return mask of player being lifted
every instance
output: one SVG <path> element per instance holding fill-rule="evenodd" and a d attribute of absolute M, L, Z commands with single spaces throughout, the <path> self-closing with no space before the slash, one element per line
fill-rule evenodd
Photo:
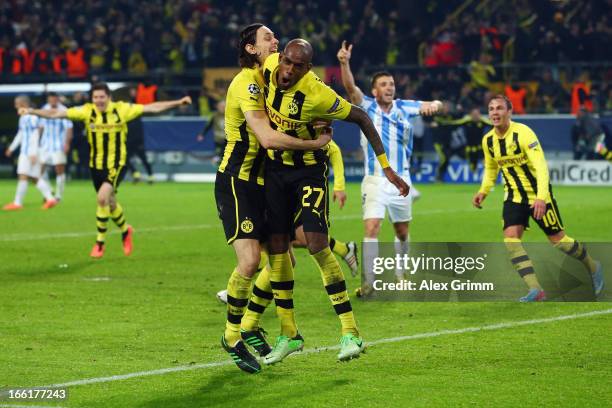
<path fill-rule="evenodd" d="M 49 209 L 56 205 L 57 201 L 53 197 L 49 184 L 41 176 L 41 165 L 39 147 L 39 140 L 40 136 L 39 121 L 37 117 L 32 115 L 22 115 L 19 119 L 18 132 L 12 143 L 6 150 L 5 155 L 9 158 L 15 150 L 20 146 L 20 151 L 17 170 L 18 180 L 14 202 L 4 205 L 3 210 L 8 211 L 21 210 L 23 207 L 23 200 L 27 191 L 29 178 L 34 183 L 44 197 L 45 201 L 42 209 Z M 15 98 L 14 105 L 17 112 L 30 107 L 30 99 L 25 95 L 20 95 Z"/>
<path fill-rule="evenodd" d="M 270 352 L 260 331 L 240 331 L 240 326 L 251 292 L 253 276 L 262 268 L 261 274 L 267 274 L 268 261 L 261 251 L 260 241 L 265 241 L 264 230 L 264 217 L 265 203 L 263 174 L 266 148 L 290 150 L 315 150 L 321 148 L 331 140 L 331 128 L 327 129 L 318 140 L 304 140 L 286 135 L 272 129 L 265 111 L 260 67 L 267 56 L 277 51 L 278 41 L 271 30 L 262 24 L 252 24 L 241 30 L 239 45 L 239 59 L 242 70 L 234 77 L 227 91 L 225 114 L 225 128 L 227 143 L 217 172 L 215 184 L 215 195 L 218 212 L 223 225 L 228 245 L 232 245 L 236 254 L 237 264 L 230 276 L 227 288 L 227 321 L 221 344 L 241 370 L 251 373 L 258 373 L 262 367 L 247 349 L 244 342 L 253 345 L 261 356 Z"/>
<path fill-rule="evenodd" d="M 431 115 L 437 113 L 443 104 L 439 101 L 420 101 L 395 99 L 395 83 L 392 75 L 387 72 L 378 72 L 373 75 L 371 86 L 372 97 L 366 96 L 356 84 L 350 66 L 350 60 L 353 46 L 344 41 L 337 55 L 340 64 L 343 84 L 352 102 L 365 110 L 381 136 L 384 149 L 392 165 L 407 184 L 411 186 L 411 181 L 409 168 L 413 145 L 413 127 L 409 120 L 418 115 Z M 361 288 L 357 288 L 357 296 L 366 296 L 371 294 L 374 277 L 371 266 L 374 258 L 378 256 L 378 236 L 387 211 L 395 232 L 395 248 L 397 253 L 402 255 L 409 253 L 409 224 L 412 218 L 412 201 L 410 197 L 396 196 L 394 187 L 384 176 L 381 166 L 375 159 L 375 153 L 362 131 L 361 142 L 365 159 L 364 177 L 361 188 L 364 226 L 365 232 L 363 254 L 364 259 L 363 270 L 365 278 Z M 396 279 L 403 280 L 403 271 L 396 271 Z"/>
<path fill-rule="evenodd" d="M 521 240 L 524 230 L 529 226 L 529 217 L 533 218 L 552 244 L 566 254 L 582 262 L 591 275 L 595 296 L 600 294 L 604 285 L 603 273 L 601 264 L 591 258 L 583 244 L 568 236 L 565 232 L 549 180 L 548 169 L 542 148 L 534 132 L 526 125 L 511 121 L 512 107 L 510 100 L 502 95 L 496 95 L 489 102 L 488 113 L 494 128 L 483 136 L 482 144 L 485 160 L 485 170 L 481 187 L 471 202 L 477 208 L 482 208 L 482 204 L 491 189 L 495 184 L 499 171 L 501 170 L 505 186 L 505 196 L 503 210 L 503 234 L 512 264 L 529 288 L 528 294 L 520 298 L 521 302 L 545 301 L 546 296 L 535 274 L 532 262 L 521 244 Z"/>
<path fill-rule="evenodd" d="M 265 189 L 268 220 L 270 263 L 270 282 L 281 324 L 281 334 L 277 339 L 273 351 L 264 358 L 266 365 L 280 361 L 289 354 L 303 347 L 303 339 L 298 332 L 293 313 L 293 269 L 289 251 L 290 236 L 296 210 L 302 209 L 300 215 L 308 249 L 319 267 L 325 288 L 341 323 L 342 335 L 338 360 L 347 360 L 358 356 L 364 349 L 364 343 L 360 336 L 354 317 L 341 267 L 329 247 L 327 157 L 324 149 L 302 152 L 287 150 L 268 150 L 268 160 L 266 164 Z M 299 139 L 308 140 L 319 138 L 319 132 L 309 124 L 315 119 L 340 119 L 358 124 L 368 139 L 385 175 L 399 190 L 400 194 L 407 196 L 409 187 L 390 166 L 378 133 L 368 116 L 362 109 L 350 104 L 322 82 L 311 70 L 313 53 L 311 45 L 303 39 L 294 39 L 287 44 L 283 53 L 270 55 L 263 66 L 264 90 L 267 113 L 274 127 Z"/>
<path fill-rule="evenodd" d="M 184 97 L 178 100 L 159 102 L 146 105 L 128 103 L 120 101 L 116 102 L 112 100 L 110 89 L 106 83 L 97 83 L 92 86 L 91 92 L 92 102 L 70 108 L 66 110 L 53 110 L 25 108 L 20 109 L 20 115 L 34 115 L 50 119 L 60 119 L 65 118 L 75 121 L 81 121 L 86 124 L 87 136 L 90 147 L 90 154 L 89 165 L 94 187 L 97 193 L 96 223 L 98 232 L 95 243 L 89 256 L 96 258 L 102 258 L 105 248 L 105 240 L 109 218 L 119 227 L 122 233 L 122 240 L 124 255 L 130 255 L 132 251 L 132 227 L 127 224 L 122 207 L 116 199 L 117 190 L 126 173 L 126 152 L 127 123 L 145 113 L 157 114 L 184 104 L 191 104 L 191 97 Z"/>

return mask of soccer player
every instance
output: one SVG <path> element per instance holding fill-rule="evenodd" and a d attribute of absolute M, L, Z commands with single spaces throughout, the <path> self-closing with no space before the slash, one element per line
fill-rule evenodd
<path fill-rule="evenodd" d="M 67 160 L 67 155 L 70 150 L 70 146 L 73 136 L 73 125 L 71 121 L 66 119 L 48 119 L 42 118 L 39 122 L 42 129 L 42 136 L 40 146 L 41 150 L 42 176 L 47 179 L 45 166 L 53 166 L 56 174 L 55 198 L 58 202 L 62 199 L 66 181 L 66 176 L 65 171 Z M 54 91 L 47 94 L 47 102 L 42 109 L 66 110 L 67 109 L 59 100 L 59 96 Z"/>
<path fill-rule="evenodd" d="M 472 172 L 476 171 L 479 161 L 483 159 L 482 147 L 481 143 L 484 131 L 486 128 L 491 126 L 493 124 L 487 119 L 482 117 L 479 107 L 473 107 L 469 114 L 458 120 L 456 124 L 463 127 L 466 134 L 467 144 L 465 147 L 465 157 L 468 162 Z"/>
<path fill-rule="evenodd" d="M 132 104 L 120 101 L 116 102 L 112 100 L 110 89 L 106 83 L 95 83 L 91 89 L 92 102 L 79 106 L 72 107 L 66 110 L 41 110 L 22 107 L 19 112 L 23 116 L 34 115 L 50 119 L 61 119 L 65 118 L 75 121 L 86 122 L 87 136 L 90 147 L 90 156 L 89 165 L 93 183 L 97 194 L 96 224 L 98 232 L 95 243 L 89 255 L 94 258 L 100 258 L 104 255 L 106 234 L 109 217 L 119 227 L 122 233 L 123 251 L 125 255 L 130 255 L 132 251 L 132 238 L 133 230 L 131 226 L 127 224 L 122 207 L 116 199 L 117 190 L 126 173 L 126 152 L 127 123 L 145 113 L 157 114 L 184 104 L 190 104 L 192 100 L 188 96 L 177 100 L 153 103 L 148 105 Z"/>
<path fill-rule="evenodd" d="M 350 66 L 350 60 L 353 46 L 344 41 L 337 55 L 340 65 L 343 85 L 349 95 L 351 102 L 362 107 L 367 113 L 381 135 L 384 149 L 393 167 L 398 169 L 400 175 L 407 184 L 411 185 L 409 168 L 413 144 L 413 128 L 409 120 L 418 115 L 431 115 L 437 113 L 442 105 L 440 101 L 425 102 L 421 101 L 395 99 L 395 85 L 393 77 L 390 73 L 382 71 L 374 74 L 371 83 L 371 90 L 373 97 L 366 96 L 356 84 Z M 373 259 L 378 256 L 378 236 L 387 211 L 395 232 L 395 248 L 397 253 L 401 255 L 409 253 L 409 224 L 412 218 L 412 201 L 410 197 L 398 197 L 395 193 L 393 185 L 384 177 L 381 167 L 375 160 L 375 154 L 362 132 L 361 141 L 365 159 L 365 175 L 361 187 L 365 235 L 364 240 L 364 281 L 361 288 L 356 289 L 357 296 L 367 296 L 371 294 L 374 277 L 372 266 Z M 396 279 L 403 280 L 403 271 L 396 271 Z"/>
<path fill-rule="evenodd" d="M 24 115 L 19 118 L 18 132 L 11 144 L 6 150 L 5 155 L 9 158 L 15 150 L 20 146 L 20 151 L 17 170 L 18 180 L 14 202 L 4 205 L 3 210 L 10 211 L 21 210 L 23 207 L 23 200 L 27 191 L 29 179 L 34 183 L 45 199 L 42 209 L 49 209 L 55 206 L 57 202 L 53 197 L 50 186 L 45 179 L 41 177 L 41 165 L 39 147 L 39 140 L 40 136 L 39 121 L 37 117 L 32 115 Z M 30 99 L 25 95 L 20 95 L 15 98 L 14 103 L 15 109 L 19 112 L 30 107 Z"/>
<path fill-rule="evenodd" d="M 594 151 L 605 159 L 611 163 L 612 163 L 612 150 L 608 149 L 605 142 L 606 137 L 606 133 L 602 133 L 597 137 L 596 141 Z"/>
<path fill-rule="evenodd" d="M 512 105 L 507 96 L 495 95 L 490 101 L 488 107 L 489 116 L 494 128 L 485 134 L 481 142 L 485 159 L 485 168 L 481 188 L 474 196 L 472 202 L 475 207 L 480 209 L 489 192 L 494 185 L 500 170 L 504 179 L 505 197 L 503 209 L 503 236 L 513 265 L 530 290 L 520 301 L 525 302 L 543 301 L 546 297 L 545 293 L 537 279 L 532 262 L 521 244 L 522 234 L 529 224 L 529 217 L 533 218 L 552 244 L 566 254 L 582 262 L 591 275 L 595 296 L 600 294 L 604 285 L 602 265 L 591 258 L 584 245 L 566 234 L 550 184 L 547 165 L 542 148 L 534 132 L 528 126 L 511 121 Z"/>
<path fill-rule="evenodd" d="M 343 361 L 358 357 L 365 347 L 358 330 L 350 302 L 342 269 L 329 247 L 327 159 L 324 149 L 306 151 L 282 150 L 269 149 L 265 172 L 265 189 L 268 218 L 270 273 L 271 286 L 281 323 L 281 333 L 272 352 L 264 357 L 264 363 L 271 364 L 280 361 L 290 353 L 303 347 L 303 339 L 297 331 L 293 311 L 293 268 L 289 253 L 290 239 L 296 209 L 302 208 L 300 215 L 308 249 L 318 265 L 326 291 L 343 328 L 338 359 Z M 337 119 L 357 123 L 369 141 L 385 175 L 404 197 L 408 194 L 409 187 L 390 166 L 379 135 L 367 114 L 360 108 L 349 103 L 321 81 L 311 70 L 313 53 L 311 45 L 303 39 L 294 39 L 287 44 L 283 53 L 269 56 L 263 66 L 264 90 L 267 113 L 274 127 L 299 139 L 307 140 L 319 138 L 319 132 L 309 123 L 316 119 L 330 120 Z"/>
<path fill-rule="evenodd" d="M 262 259 L 260 241 L 265 241 L 264 230 L 265 197 L 263 192 L 265 148 L 289 150 L 318 150 L 331 140 L 331 129 L 327 128 L 320 139 L 306 140 L 289 136 L 273 130 L 265 110 L 260 67 L 267 56 L 277 51 L 278 41 L 271 30 L 262 24 L 252 24 L 241 30 L 239 44 L 239 59 L 242 69 L 232 80 L 226 96 L 225 125 L 227 143 L 217 172 L 215 184 L 215 195 L 219 216 L 222 222 L 228 244 L 233 246 L 237 260 L 237 264 L 230 276 L 227 288 L 227 318 L 225 331 L 222 337 L 222 346 L 230 355 L 240 369 L 249 373 L 258 373 L 262 367 L 245 346 L 245 342 L 254 346 L 260 355 L 266 355 L 271 351 L 259 331 L 240 331 L 240 326 L 251 292 L 253 277 L 260 268 L 265 274 L 268 263 L 266 257 Z"/>

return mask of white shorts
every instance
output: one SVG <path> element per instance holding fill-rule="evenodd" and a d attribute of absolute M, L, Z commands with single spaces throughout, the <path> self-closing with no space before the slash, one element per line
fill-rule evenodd
<path fill-rule="evenodd" d="M 39 178 L 41 175 L 41 162 L 39 157 L 36 163 L 32 165 L 31 161 L 29 156 L 23 155 L 19 155 L 18 161 L 17 174 L 19 175 L 23 175 L 35 178 Z"/>
<path fill-rule="evenodd" d="M 57 151 L 53 152 L 41 152 L 41 162 L 46 165 L 56 166 L 57 165 L 65 165 L 67 161 L 66 154 L 62 151 Z"/>
<path fill-rule="evenodd" d="M 404 197 L 399 195 L 399 190 L 384 177 L 374 176 L 365 176 L 362 182 L 361 189 L 362 199 L 363 219 L 384 219 L 387 210 L 389 214 L 389 218 L 392 223 L 405 222 L 411 221 L 412 217 L 412 200 L 410 195 Z M 411 185 L 410 178 L 403 177 L 407 184 Z"/>

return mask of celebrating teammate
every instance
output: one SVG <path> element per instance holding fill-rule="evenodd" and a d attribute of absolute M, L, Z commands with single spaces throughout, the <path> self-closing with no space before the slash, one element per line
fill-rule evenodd
<path fill-rule="evenodd" d="M 65 169 L 67 160 L 67 155 L 70 150 L 70 146 L 73 135 L 73 125 L 71 121 L 66 119 L 48 119 L 44 118 L 39 121 L 42 131 L 42 136 L 40 146 L 41 150 L 42 176 L 46 178 L 46 171 L 45 166 L 53 166 L 56 174 L 55 199 L 59 202 L 62 199 L 66 181 Z M 59 101 L 59 97 L 54 91 L 47 94 L 47 102 L 42 109 L 64 110 L 68 109 Z"/>
<path fill-rule="evenodd" d="M 45 199 L 43 209 L 49 209 L 56 205 L 57 201 L 53 197 L 49 184 L 41 176 L 41 167 L 39 147 L 39 140 L 40 136 L 39 121 L 37 117 L 32 115 L 22 115 L 19 119 L 18 132 L 11 144 L 6 150 L 5 155 L 9 158 L 15 150 L 20 147 L 17 170 L 18 178 L 18 182 L 14 202 L 4 205 L 3 210 L 9 211 L 20 210 L 23 208 L 23 200 L 27 191 L 29 179 L 35 184 Z M 30 99 L 25 95 L 16 96 L 14 103 L 15 109 L 19 112 L 30 107 Z"/>
<path fill-rule="evenodd" d="M 602 265 L 591 258 L 583 244 L 568 236 L 565 232 L 549 180 L 548 169 L 542 148 L 535 134 L 528 126 L 511 121 L 512 105 L 509 99 L 502 95 L 496 95 L 490 101 L 488 107 L 489 116 L 494 128 L 483 137 L 482 143 L 485 159 L 485 170 L 481 187 L 471 202 L 477 208 L 482 208 L 482 204 L 495 183 L 500 169 L 504 178 L 505 196 L 503 211 L 503 229 L 504 239 L 513 265 L 528 286 L 529 290 L 526 296 L 520 298 L 521 302 L 544 301 L 546 296 L 535 274 L 532 262 L 521 244 L 521 240 L 524 230 L 529 226 L 529 217 L 533 218 L 553 245 L 568 255 L 582 262 L 591 275 L 595 296 L 600 294 L 604 285 Z"/>
<path fill-rule="evenodd" d="M 373 75 L 371 89 L 373 97 L 365 96 L 355 82 L 350 66 L 352 47 L 344 41 L 337 55 L 341 69 L 343 85 L 349 95 L 351 102 L 362 107 L 368 114 L 376 129 L 382 136 L 383 145 L 393 167 L 397 169 L 403 180 L 409 185 L 411 184 L 409 168 L 413 144 L 413 128 L 409 120 L 418 115 L 431 115 L 437 113 L 442 105 L 440 101 L 425 102 L 421 101 L 395 99 L 395 83 L 392 75 L 387 72 L 378 72 Z M 357 296 L 368 296 L 372 291 L 372 284 L 374 277 L 371 266 L 374 258 L 378 256 L 378 237 L 386 211 L 395 229 L 395 247 L 398 254 L 407 254 L 409 250 L 409 223 L 412 218 L 412 201 L 410 197 L 396 196 L 394 186 L 385 178 L 381 166 L 375 159 L 375 154 L 362 131 L 361 142 L 365 159 L 365 174 L 361 188 L 363 208 L 363 216 L 365 232 L 363 253 L 364 259 L 363 267 L 365 280 L 361 288 L 357 289 Z M 403 271 L 396 271 L 397 279 L 403 279 Z"/>
<path fill-rule="evenodd" d="M 274 350 L 263 359 L 268 364 L 280 361 L 289 354 L 303 346 L 303 340 L 297 329 L 293 312 L 293 268 L 289 252 L 290 236 L 293 226 L 293 217 L 297 209 L 302 208 L 300 215 L 308 249 L 319 267 L 326 291 L 341 322 L 342 335 L 338 360 L 347 360 L 358 356 L 364 349 L 364 343 L 359 334 L 350 302 L 342 269 L 329 247 L 328 228 L 328 191 L 326 153 L 321 149 L 302 152 L 291 150 L 282 151 L 269 149 L 265 172 L 265 189 L 268 220 L 270 263 L 270 281 L 281 323 L 281 334 L 277 339 Z M 366 136 L 386 176 L 405 197 L 408 193 L 409 187 L 390 166 L 378 133 L 366 113 L 360 108 L 352 105 L 327 86 L 311 71 L 313 54 L 311 45 L 306 40 L 296 39 L 289 42 L 281 54 L 273 54 L 266 59 L 263 69 L 264 89 L 267 113 L 274 127 L 299 139 L 308 140 L 319 138 L 319 132 L 310 123 L 316 118 L 325 120 L 340 119 L 358 124 Z"/>
<path fill-rule="evenodd" d="M 130 255 L 132 251 L 132 237 L 133 229 L 126 222 L 122 206 L 115 200 L 118 187 L 125 175 L 127 151 L 126 152 L 127 123 L 145 113 L 157 114 L 184 104 L 191 104 L 190 96 L 177 100 L 160 102 L 144 105 L 113 101 L 109 87 L 106 83 L 97 83 L 92 86 L 92 102 L 79 106 L 72 107 L 66 110 L 41 110 L 23 107 L 18 112 L 25 117 L 34 115 L 50 119 L 60 119 L 67 118 L 71 120 L 86 122 L 87 136 L 90 147 L 90 156 L 89 165 L 93 183 L 97 194 L 96 222 L 98 234 L 90 256 L 96 258 L 101 258 L 104 253 L 108 219 L 112 218 L 115 223 L 121 230 L 124 255 Z"/>
<path fill-rule="evenodd" d="M 258 270 L 267 268 L 267 258 L 261 256 L 260 241 L 264 241 L 264 217 L 265 201 L 263 185 L 265 149 L 317 150 L 331 141 L 331 129 L 326 130 L 318 140 L 304 140 L 286 135 L 272 129 L 265 111 L 260 68 L 267 56 L 277 51 L 278 41 L 271 30 L 262 24 L 251 24 L 241 31 L 239 46 L 239 59 L 242 70 L 232 80 L 226 96 L 225 127 L 227 143 L 217 172 L 215 184 L 215 196 L 219 215 L 224 227 L 227 243 L 233 246 L 237 259 L 237 264 L 229 279 L 227 289 L 227 316 L 226 327 L 222 340 L 222 346 L 232 357 L 239 368 L 250 373 L 260 372 L 261 366 L 247 349 L 244 342 L 254 345 L 261 356 L 267 354 L 269 349 L 259 331 L 240 332 L 240 325 L 250 296 L 253 277 Z"/>

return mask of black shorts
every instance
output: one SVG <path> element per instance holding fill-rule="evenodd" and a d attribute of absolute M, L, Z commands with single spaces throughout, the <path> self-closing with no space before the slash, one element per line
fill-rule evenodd
<path fill-rule="evenodd" d="M 114 191 L 117 192 L 120 184 L 123 180 L 126 174 L 127 170 L 125 166 L 122 166 L 117 169 L 100 169 L 90 168 L 91 177 L 94 185 L 95 190 L 97 191 L 101 188 L 102 184 L 106 182 L 110 184 L 114 187 Z"/>
<path fill-rule="evenodd" d="M 503 208 L 503 229 L 513 225 L 522 225 L 527 229 L 529 226 L 529 217 L 533 218 L 533 210 L 529 204 L 520 204 L 508 201 L 505 201 Z M 562 220 L 555 199 L 553 198 L 551 203 L 547 203 L 546 211 L 542 219 L 538 220 L 534 219 L 534 220 L 546 235 L 554 235 L 564 230 Z"/>
<path fill-rule="evenodd" d="M 292 235 L 296 226 L 302 224 L 305 232 L 317 232 L 327 234 L 329 226 L 328 184 L 326 163 L 297 168 L 284 165 L 268 160 L 265 169 L 265 189 L 268 233 Z"/>
<path fill-rule="evenodd" d="M 218 214 L 222 222 L 226 238 L 228 245 L 237 239 L 255 239 L 261 241 L 265 241 L 265 203 L 264 188 L 256 183 L 245 181 L 224 173 L 217 172 L 215 184 L 215 196 Z"/>

